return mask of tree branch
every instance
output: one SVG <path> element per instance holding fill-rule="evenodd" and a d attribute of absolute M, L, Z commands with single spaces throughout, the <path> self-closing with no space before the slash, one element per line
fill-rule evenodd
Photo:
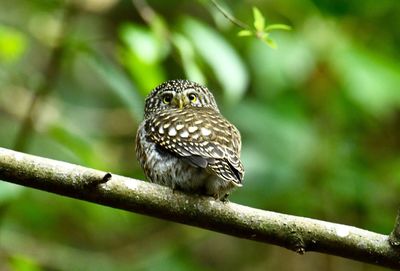
<path fill-rule="evenodd" d="M 389 236 L 389 241 L 392 246 L 398 248 L 400 248 L 400 209 L 399 207 L 397 214 L 394 227 L 393 230 Z"/>
<path fill-rule="evenodd" d="M 252 208 L 232 203 L 222 203 L 211 198 L 187 195 L 178 191 L 173 193 L 169 188 L 117 175 L 109 175 L 105 172 L 71 164 L 30 155 L 6 149 L 0 147 L 0 179 L 10 182 L 54 193 L 134 212 L 219 232 L 242 238 L 273 244 L 290 249 L 302 254 L 308 251 L 313 251 L 325 253 L 396 269 L 400 269 L 400 252 L 389 244 L 388 236 L 344 225 L 336 224 L 307 218 L 281 214 Z"/>

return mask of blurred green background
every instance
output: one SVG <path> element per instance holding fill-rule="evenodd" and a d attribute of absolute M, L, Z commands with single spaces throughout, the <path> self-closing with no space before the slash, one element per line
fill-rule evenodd
<path fill-rule="evenodd" d="M 214 92 L 223 114 L 240 129 L 243 139 L 242 157 L 246 170 L 244 187 L 231 194 L 230 201 L 263 209 L 347 224 L 387 234 L 391 231 L 399 201 L 400 169 L 400 2 L 395 0 L 334 1 L 318 0 L 254 1 L 219 1 L 226 10 L 248 24 L 252 24 L 252 6 L 257 6 L 267 18 L 268 23 L 286 23 L 294 28 L 289 32 L 273 32 L 272 37 L 280 47 L 275 51 L 256 38 L 238 38 L 239 29 L 226 20 L 209 1 L 167 1 L 69 0 L 1 1 L 0 8 L 0 146 L 137 178 L 144 178 L 134 156 L 134 136 L 142 115 L 144 97 L 154 87 L 166 79 L 186 78 L 206 84 Z M 0 182 L 0 270 L 303 270 L 384 270 L 377 267 L 336 257 L 313 253 L 300 256 L 284 249 L 117 210 Z M 32 129 L 20 129 L 31 118 Z M 27 113 L 33 99 L 35 111 L 31 114 Z"/>

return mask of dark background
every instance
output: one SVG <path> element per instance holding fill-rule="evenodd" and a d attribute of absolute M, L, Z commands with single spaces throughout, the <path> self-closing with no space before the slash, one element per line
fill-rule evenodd
<path fill-rule="evenodd" d="M 252 26 L 252 6 L 257 6 L 266 17 L 268 23 L 284 23 L 294 27 L 291 32 L 274 31 L 271 36 L 280 46 L 276 51 L 257 39 L 237 37 L 239 29 L 228 22 L 209 1 L 148 1 L 139 1 L 95 0 L 77 1 L 37 0 L 1 1 L 0 8 L 0 146 L 124 175 L 144 179 L 134 155 L 134 136 L 142 115 L 144 97 L 153 88 L 166 79 L 188 78 L 205 84 L 214 92 L 222 112 L 242 132 L 243 144 L 242 156 L 246 171 L 244 186 L 231 195 L 231 201 L 263 209 L 346 224 L 386 234 L 391 231 L 399 201 L 400 169 L 400 2 L 395 0 L 333 1 L 320 0 L 256 1 L 227 1 L 219 3 L 242 21 Z M 336 257 L 313 253 L 301 256 L 284 249 L 168 222 L 0 182 L 0 270 L 303 270 L 383 270 L 377 267 Z M 38 98 L 33 116 L 33 129 L 21 132 L 22 123 L 27 120 L 29 104 L 34 97 Z"/>

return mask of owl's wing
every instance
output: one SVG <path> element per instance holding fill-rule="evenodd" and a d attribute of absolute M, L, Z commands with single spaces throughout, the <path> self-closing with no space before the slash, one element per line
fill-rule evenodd
<path fill-rule="evenodd" d="M 240 159 L 241 141 L 239 131 L 217 112 L 209 108 L 185 108 L 183 109 L 169 109 L 161 112 L 148 119 L 146 123 L 146 130 L 150 140 L 172 153 L 183 157 L 186 161 L 195 166 L 209 169 L 219 177 L 240 186 L 244 175 L 244 169 Z"/>

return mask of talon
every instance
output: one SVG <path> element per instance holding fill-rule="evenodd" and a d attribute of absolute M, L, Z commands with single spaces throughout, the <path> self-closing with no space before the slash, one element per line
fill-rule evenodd
<path fill-rule="evenodd" d="M 224 203 L 228 203 L 229 201 L 228 196 L 229 198 L 229 193 L 226 193 L 220 200 Z"/>
<path fill-rule="evenodd" d="M 175 194 L 177 190 L 178 192 L 180 189 L 178 185 L 174 184 L 173 184 L 171 188 L 172 189 L 172 193 Z"/>

